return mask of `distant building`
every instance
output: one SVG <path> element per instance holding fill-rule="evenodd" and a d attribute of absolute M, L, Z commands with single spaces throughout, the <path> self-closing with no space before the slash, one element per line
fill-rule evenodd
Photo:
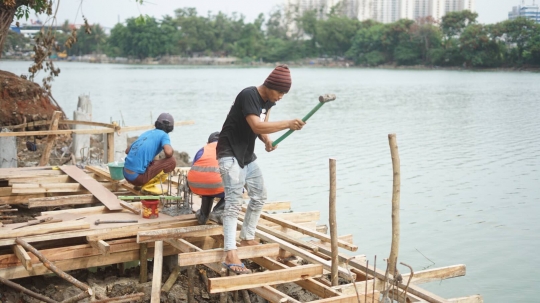
<path fill-rule="evenodd" d="M 356 18 L 361 21 L 367 20 L 371 19 L 383 23 L 390 23 L 402 19 L 409 19 L 414 20 L 418 18 L 422 18 L 431 17 L 436 20 L 440 20 L 447 12 L 467 10 L 475 11 L 475 0 L 285 0 L 286 4 L 289 9 L 293 8 L 301 15 L 308 10 L 316 10 L 318 18 L 323 18 L 333 9 L 337 9 L 337 13 L 352 18 Z"/>
<path fill-rule="evenodd" d="M 524 0 L 523 0 L 522 5 L 518 6 L 514 6 L 508 15 L 508 19 L 512 20 L 518 17 L 524 17 L 532 20 L 536 22 L 536 23 L 540 23 L 540 9 L 539 5 L 536 4 L 534 0 L 532 4 L 530 5 L 526 5 Z"/>

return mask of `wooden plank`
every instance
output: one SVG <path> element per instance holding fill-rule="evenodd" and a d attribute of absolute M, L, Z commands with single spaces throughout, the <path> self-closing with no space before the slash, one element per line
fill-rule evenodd
<path fill-rule="evenodd" d="M 320 220 L 320 212 L 318 211 L 311 211 L 307 212 L 302 212 L 282 213 L 278 213 L 272 214 L 272 216 L 296 223 L 300 223 L 316 221 Z"/>
<path fill-rule="evenodd" d="M 83 195 L 72 195 L 51 197 L 35 198 L 28 199 L 28 208 L 45 207 L 52 207 L 57 206 L 72 205 L 91 204 L 100 202 L 91 194 L 85 194 Z"/>
<path fill-rule="evenodd" d="M 59 176 L 32 177 L 24 177 L 12 179 L 10 179 L 8 184 L 11 185 L 18 183 L 38 183 L 42 184 L 51 183 L 71 183 L 75 181 L 67 175 L 57 175 Z"/>
<path fill-rule="evenodd" d="M 199 225 L 187 227 L 166 229 L 143 231 L 137 233 L 137 242 L 140 243 L 150 242 L 154 242 L 158 240 L 164 240 L 172 238 L 201 237 L 219 235 L 223 234 L 223 227 L 219 225 Z"/>
<path fill-rule="evenodd" d="M 114 162 L 114 133 L 108 133 L 107 136 L 107 151 L 106 149 L 107 155 L 107 162 Z"/>
<path fill-rule="evenodd" d="M 128 212 L 124 210 L 120 211 L 110 211 L 107 207 L 103 206 L 96 206 L 92 207 L 89 207 L 74 209 L 57 210 L 51 211 L 47 211 L 41 212 L 42 216 L 52 216 L 69 213 L 72 214 L 83 215 L 106 214 L 122 212 Z M 141 202 L 134 202 L 130 204 L 133 206 L 140 209 L 141 207 Z M 192 218 L 195 218 L 194 214 Z"/>
<path fill-rule="evenodd" d="M 110 251 L 110 245 L 106 242 L 103 240 L 99 240 L 97 241 L 89 241 L 89 244 L 94 248 L 98 250 L 104 255 L 109 253 Z"/>
<path fill-rule="evenodd" d="M 48 234 L 65 231 L 71 231 L 90 228 L 90 224 L 86 222 L 73 221 L 63 222 L 48 224 L 39 224 L 32 226 L 25 227 L 20 229 L 12 230 L 0 230 L 0 239 L 14 238 L 19 237 L 23 237 L 37 235 Z"/>
<path fill-rule="evenodd" d="M 309 279 L 301 280 L 294 282 L 298 285 L 316 295 L 322 298 L 326 298 L 339 296 L 343 295 L 341 293 L 326 285 L 314 279 L 310 278 Z M 286 269 L 290 267 L 273 259 L 266 257 L 260 258 L 252 258 L 252 261 L 267 269 L 273 270 Z"/>
<path fill-rule="evenodd" d="M 28 195 L 20 194 L 13 194 L 13 195 L 5 197 L 0 197 L 0 205 L 7 205 L 5 204 L 14 205 L 24 204 L 28 203 L 28 199 L 33 198 L 37 198 L 44 197 L 47 195 L 45 194 L 32 194 Z"/>
<path fill-rule="evenodd" d="M 102 254 L 98 249 L 94 248 L 88 244 L 80 244 L 76 245 L 72 245 L 63 247 L 39 250 L 50 262 L 55 262 L 65 260 L 75 259 L 92 256 L 98 256 Z M 138 250 L 138 245 L 132 237 L 131 239 L 126 239 L 110 241 L 110 252 L 115 253 L 133 250 Z M 21 265 L 21 263 L 15 254 L 5 254 L 0 256 L 0 269 L 13 267 Z M 40 263 L 40 260 L 32 254 L 30 254 L 31 262 L 34 263 Z"/>
<path fill-rule="evenodd" d="M 358 296 L 356 294 L 336 297 L 311 301 L 311 303 L 367 303 L 376 303 L 380 302 L 379 299 L 380 294 L 379 290 L 374 292 L 369 292 L 366 294 L 363 293 Z"/>
<path fill-rule="evenodd" d="M 74 259 L 67 259 L 56 261 L 55 266 L 64 271 L 94 267 L 133 261 L 137 261 L 139 258 L 139 251 L 137 248 L 136 250 L 132 250 L 109 254 L 105 256 L 100 254 L 95 256 L 85 257 Z M 53 273 L 41 263 L 34 263 L 33 266 L 32 271 L 28 271 L 22 266 L 13 267 L 0 269 L 0 276 L 7 279 L 15 279 L 32 276 L 43 275 Z M 166 256 L 178 254 L 178 250 L 169 245 L 164 248 L 163 255 Z M 148 258 L 152 258 L 154 254 L 154 248 L 148 248 Z"/>
<path fill-rule="evenodd" d="M 0 197 L 10 196 L 12 193 L 12 187 L 0 187 Z"/>
<path fill-rule="evenodd" d="M 47 141 L 43 150 L 41 160 L 40 158 L 39 166 L 44 166 L 48 164 L 51 151 L 53 144 L 54 143 L 56 139 L 56 135 L 52 134 L 47 137 Z M 58 129 L 58 123 L 62 113 L 61 111 L 55 111 L 52 116 L 51 121 L 51 123 L 49 127 L 49 130 L 54 131 Z"/>
<path fill-rule="evenodd" d="M 279 201 L 277 202 L 272 202 L 266 203 L 263 207 L 263 211 L 286 211 L 291 209 L 291 202 L 287 201 Z M 243 204 L 245 205 L 242 205 L 242 210 L 244 213 L 247 209 L 247 204 Z"/>
<path fill-rule="evenodd" d="M 330 271 L 331 267 L 330 262 L 315 255 L 310 253 L 305 250 L 295 246 L 290 243 L 268 233 L 264 232 L 260 230 L 256 230 L 255 235 L 263 240 L 267 242 L 275 243 L 279 244 L 281 249 L 291 252 L 293 254 L 302 258 L 308 262 L 313 263 L 318 263 L 323 265 L 324 269 Z M 352 281 L 356 280 L 356 275 L 353 273 L 351 274 L 345 269 L 341 267 L 338 270 L 339 275 L 347 280 Z M 240 221 L 236 224 L 241 228 L 242 224 Z"/>
<path fill-rule="evenodd" d="M 160 303 L 161 282 L 162 278 L 163 256 L 163 241 L 156 241 L 155 245 L 154 260 L 153 274 L 152 285 L 151 299 L 151 303 Z"/>
<path fill-rule="evenodd" d="M 310 265 L 299 266 L 295 268 L 292 268 L 242 275 L 214 278 L 209 278 L 209 293 L 216 293 L 235 290 L 248 289 L 255 287 L 287 283 L 293 282 L 310 278 L 322 276 L 323 270 L 322 265 L 318 264 L 308 264 Z"/>
<path fill-rule="evenodd" d="M 5 179 L 9 180 L 18 178 L 22 178 L 40 176 L 54 176 L 63 175 L 63 172 L 59 170 L 55 169 L 46 169 L 42 170 L 26 170 L 18 171 L 10 173 L 0 174 L 0 180 Z"/>
<path fill-rule="evenodd" d="M 472 295 L 472 296 L 456 298 L 452 298 L 448 300 L 449 302 L 456 303 L 483 303 L 483 297 L 480 295 Z"/>
<path fill-rule="evenodd" d="M 449 266 L 446 267 L 437 268 L 420 271 L 414 273 L 411 283 L 417 284 L 426 283 L 448 279 L 467 275 L 466 274 L 466 265 L 462 264 L 457 265 Z M 402 273 L 403 281 L 408 281 L 410 274 L 408 273 L 403 275 Z"/>
<path fill-rule="evenodd" d="M 83 172 L 82 170 L 75 166 L 61 166 L 60 169 L 78 182 L 88 190 L 110 210 L 118 210 L 123 209 L 119 199 L 115 195 L 105 188 L 98 182 L 94 179 Z"/>
<path fill-rule="evenodd" d="M 13 250 L 15 255 L 26 270 L 30 271 L 32 268 L 32 264 L 31 259 L 30 257 L 26 251 L 21 245 L 17 244 L 13 246 Z"/>
<path fill-rule="evenodd" d="M 222 249 L 216 249 L 199 252 L 183 253 L 178 255 L 178 266 L 189 266 L 208 263 L 223 262 L 227 253 Z M 237 249 L 238 258 L 243 259 L 248 259 L 265 256 L 270 257 L 276 257 L 279 252 L 279 245 L 275 243 L 259 245 L 239 247 Z"/>
<path fill-rule="evenodd" d="M 152 230 L 162 228 L 185 227 L 198 225 L 197 220 L 193 219 L 194 220 L 177 221 L 152 224 L 148 225 L 134 224 L 133 225 L 117 227 L 117 228 L 106 233 L 102 233 L 86 236 L 87 241 L 107 240 L 108 239 L 122 238 L 136 236 L 139 232 L 147 230 Z"/>
<path fill-rule="evenodd" d="M 84 186 L 78 183 L 50 183 L 46 184 L 13 184 L 12 189 L 12 193 L 26 194 L 49 193 L 86 193 L 88 192 Z M 92 179 L 102 187 L 104 191 L 108 192 L 116 198 L 110 191 L 113 186 L 109 183 L 99 183 L 93 179 Z"/>
<path fill-rule="evenodd" d="M 302 233 L 303 234 L 313 237 L 325 242 L 331 242 L 330 236 L 318 232 L 313 230 L 305 229 L 297 224 L 276 217 L 270 216 L 272 215 L 261 214 L 261 218 L 269 221 L 275 223 Z M 338 240 L 338 246 L 342 248 L 346 249 L 350 251 L 358 251 L 358 246 L 344 241 Z"/>
<path fill-rule="evenodd" d="M 146 125 L 144 126 L 139 126 L 123 127 L 117 130 L 119 132 L 118 133 L 134 131 L 143 130 L 153 129 L 156 126 L 152 125 Z M 174 123 L 175 126 L 180 126 L 191 125 L 195 123 L 193 120 L 190 120 L 186 121 L 179 121 Z"/>
<path fill-rule="evenodd" d="M 265 299 L 271 302 L 281 302 L 296 303 L 300 303 L 300 302 L 285 294 L 280 292 L 274 288 L 270 286 L 264 286 L 252 288 L 249 290 Z M 173 240 L 165 240 L 182 252 L 200 252 L 203 250 L 198 247 L 190 243 L 183 239 Z M 209 263 L 204 265 L 219 274 L 222 273 L 223 267 L 217 263 Z"/>
<path fill-rule="evenodd" d="M 86 166 L 85 169 L 92 172 L 98 176 L 99 176 L 114 183 L 119 185 L 123 188 L 137 195 L 140 195 L 140 191 L 136 190 L 135 190 L 133 185 L 128 183 L 124 180 L 124 181 L 113 180 L 111 177 L 109 172 L 105 170 L 100 167 L 94 166 Z"/>

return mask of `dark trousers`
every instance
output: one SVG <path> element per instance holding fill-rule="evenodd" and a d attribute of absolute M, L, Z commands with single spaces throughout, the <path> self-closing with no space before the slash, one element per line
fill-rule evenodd
<path fill-rule="evenodd" d="M 156 176 L 162 171 L 168 173 L 174 170 L 176 166 L 176 161 L 175 157 L 165 158 L 166 159 L 156 160 L 152 161 L 148 166 L 145 173 L 139 175 L 135 180 L 131 181 L 128 180 L 128 182 L 136 186 L 141 186 L 145 185 L 149 181 Z"/>

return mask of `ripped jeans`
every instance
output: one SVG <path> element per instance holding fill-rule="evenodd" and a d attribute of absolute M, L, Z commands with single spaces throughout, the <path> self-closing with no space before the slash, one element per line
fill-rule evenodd
<path fill-rule="evenodd" d="M 226 198 L 223 219 L 224 245 L 224 251 L 227 251 L 236 249 L 236 241 L 237 219 L 241 209 L 243 198 L 242 199 L 244 185 L 246 186 L 250 201 L 248 205 L 240 235 L 240 240 L 253 240 L 255 237 L 256 226 L 267 198 L 266 190 L 264 184 L 262 173 L 255 161 L 248 164 L 241 168 L 235 157 L 223 157 L 218 160 Z"/>

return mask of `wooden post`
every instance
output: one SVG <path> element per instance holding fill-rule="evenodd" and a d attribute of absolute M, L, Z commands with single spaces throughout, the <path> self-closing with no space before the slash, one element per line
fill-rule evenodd
<path fill-rule="evenodd" d="M 329 206 L 329 222 L 330 226 L 331 246 L 331 250 L 332 254 L 331 259 L 331 278 L 332 286 L 338 286 L 338 268 L 339 264 L 338 259 L 338 237 L 337 233 L 336 210 L 336 160 L 331 158 L 329 159 L 330 181 Z"/>
<path fill-rule="evenodd" d="M 195 265 L 191 266 L 190 265 L 187 269 L 188 283 L 188 288 L 187 295 L 188 303 L 196 303 L 197 301 L 195 300 L 194 293 L 195 270 Z"/>
<path fill-rule="evenodd" d="M 389 134 L 388 136 L 391 154 L 393 171 L 393 181 L 392 204 L 392 236 L 391 249 L 389 259 L 389 270 L 392 275 L 396 272 L 396 265 L 399 252 L 400 228 L 400 218 L 399 214 L 400 204 L 400 162 L 397 143 L 395 134 Z"/>
<path fill-rule="evenodd" d="M 106 162 L 114 162 L 114 133 L 108 133 L 107 136 L 107 158 Z"/>
<path fill-rule="evenodd" d="M 154 262 L 152 282 L 151 303 L 160 303 L 161 283 L 162 270 L 163 260 L 163 241 L 156 241 L 154 251 Z"/>
<path fill-rule="evenodd" d="M 148 244 L 146 243 L 142 243 L 139 245 L 140 249 L 140 283 L 145 283 L 147 282 L 148 268 L 147 270 L 148 264 L 147 260 Z"/>
<path fill-rule="evenodd" d="M 47 142 L 43 150 L 41 160 L 40 158 L 39 166 L 44 166 L 48 164 L 51 151 L 52 148 L 56 139 L 56 135 L 48 135 L 47 140 Z M 59 120 L 62 115 L 62 111 L 55 111 L 52 116 L 51 123 L 49 129 L 49 130 L 53 131 L 58 129 L 58 124 Z"/>

